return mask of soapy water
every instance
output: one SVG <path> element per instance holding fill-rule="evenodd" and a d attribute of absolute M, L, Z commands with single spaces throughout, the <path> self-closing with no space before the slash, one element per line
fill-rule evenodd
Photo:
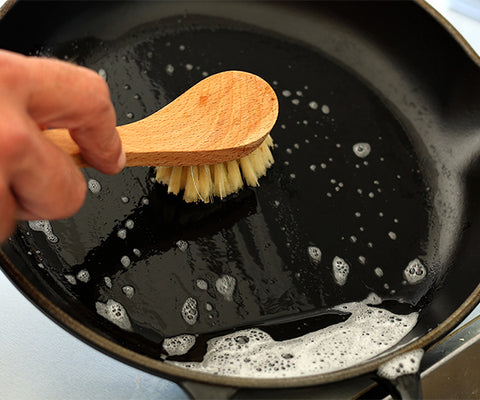
<path fill-rule="evenodd" d="M 391 348 L 410 332 L 417 322 L 418 313 L 414 312 L 407 315 L 399 315 L 374 306 L 381 303 L 380 298 L 373 294 L 363 301 L 346 303 L 334 308 L 351 314 L 347 320 L 293 339 L 275 341 L 270 335 L 258 328 L 247 329 L 211 339 L 207 342 L 207 350 L 201 362 L 185 362 L 165 360 L 169 363 L 197 371 L 227 376 L 250 378 L 273 378 L 312 375 L 331 372 L 347 368 L 374 357 Z"/>
<path fill-rule="evenodd" d="M 332 262 L 332 266 L 334 278 L 336 282 L 339 286 L 341 286 L 345 285 L 350 269 L 350 268 L 347 262 L 343 259 L 337 256 L 335 256 Z"/>
<path fill-rule="evenodd" d="M 123 305 L 112 299 L 108 299 L 106 303 L 96 302 L 95 305 L 97 313 L 119 327 L 124 330 L 128 331 L 132 330 L 131 322 Z"/>
<path fill-rule="evenodd" d="M 90 192 L 94 194 L 98 194 L 101 190 L 102 188 L 100 183 L 96 180 L 92 178 L 88 180 L 87 185 Z"/>
<path fill-rule="evenodd" d="M 90 280 L 90 274 L 87 269 L 82 269 L 77 273 L 76 278 L 79 281 L 84 283 L 88 283 Z"/>
<path fill-rule="evenodd" d="M 356 156 L 360 158 L 364 158 L 368 156 L 369 155 L 371 151 L 371 147 L 369 143 L 356 143 L 353 147 L 353 151 Z"/>
<path fill-rule="evenodd" d="M 421 361 L 424 353 L 424 349 L 419 349 L 401 355 L 396 357 L 380 366 L 377 372 L 378 376 L 392 381 L 403 375 L 408 375 L 417 373 L 419 370 Z"/>
<path fill-rule="evenodd" d="M 305 244 L 310 243 L 315 243 L 320 244 L 324 253 L 323 256 L 325 266 L 324 270 L 328 280 L 332 282 L 332 287 L 339 291 L 344 290 L 336 285 L 342 286 L 346 285 L 347 279 L 349 279 L 348 291 L 353 286 L 352 283 L 357 280 L 359 270 L 363 270 L 365 273 L 365 268 L 355 268 L 360 267 L 359 263 L 362 264 L 362 260 L 366 261 L 368 257 L 368 264 L 374 267 L 382 264 L 382 261 L 376 260 L 372 254 L 365 245 L 369 239 L 376 244 L 376 249 L 382 248 L 382 242 L 378 236 L 366 236 L 368 235 L 372 235 L 368 220 L 374 220 L 372 213 L 373 206 L 370 206 L 370 204 L 375 204 L 380 201 L 381 195 L 377 194 L 377 187 L 371 188 L 373 187 L 361 186 L 365 183 L 370 185 L 374 180 L 378 182 L 377 177 L 382 183 L 382 187 L 386 193 L 390 189 L 386 185 L 389 181 L 381 174 L 377 174 L 375 170 L 375 162 L 380 157 L 378 156 L 383 155 L 387 158 L 385 164 L 387 164 L 389 160 L 389 153 L 385 154 L 384 149 L 380 153 L 380 143 L 373 139 L 371 134 L 363 129 L 359 130 L 355 135 L 349 135 L 346 139 L 343 135 L 344 132 L 334 131 L 337 127 L 332 122 L 334 118 L 340 120 L 342 115 L 339 110 L 341 109 L 342 103 L 335 99 L 335 96 L 331 96 L 328 91 L 319 91 L 316 84 L 312 82 L 311 87 L 309 92 L 307 86 L 303 84 L 307 81 L 294 84 L 288 81 L 289 77 L 287 74 L 282 78 L 281 74 L 276 85 L 280 85 L 275 89 L 279 95 L 280 93 L 279 100 L 283 102 L 284 108 L 288 113 L 291 111 L 297 113 L 296 115 L 292 115 L 292 119 L 284 118 L 283 120 L 279 120 L 279 125 L 276 131 L 272 132 L 275 138 L 280 135 L 284 135 L 286 137 L 293 137 L 293 140 L 285 139 L 276 141 L 276 145 L 278 149 L 276 156 L 278 156 L 278 166 L 283 166 L 292 168 L 292 169 L 285 168 L 281 170 L 282 176 L 286 178 L 285 181 L 288 180 L 288 184 L 293 186 L 288 186 L 287 189 L 296 188 L 292 185 L 297 185 L 300 187 L 300 192 L 302 191 L 309 192 L 305 188 L 305 182 L 303 170 L 308 171 L 308 177 L 312 180 L 308 181 L 314 183 L 321 187 L 323 184 L 322 178 L 326 177 L 326 183 L 333 176 L 336 180 L 345 182 L 345 186 L 343 190 L 339 183 L 336 186 L 328 187 L 329 192 L 325 199 L 329 198 L 332 203 L 339 200 L 338 207 L 345 206 L 339 202 L 343 198 L 341 197 L 355 196 L 355 209 L 350 209 L 344 208 L 346 214 L 348 213 L 349 220 L 354 220 L 352 224 L 361 224 L 363 225 L 359 232 L 357 225 L 352 227 L 348 226 L 348 221 L 342 220 L 341 215 L 338 217 L 339 221 L 338 226 L 346 227 L 340 234 L 345 236 L 345 249 L 341 248 L 336 248 L 335 246 L 334 240 L 339 240 L 339 236 L 336 236 L 338 230 L 335 228 L 336 220 L 334 224 L 326 218 L 327 222 L 323 226 L 317 224 L 317 230 L 328 231 L 331 237 L 335 236 L 335 239 L 329 242 L 327 237 L 323 238 L 321 233 L 317 234 L 318 233 L 313 234 L 305 227 L 301 226 L 302 229 L 305 229 L 306 233 L 303 238 L 299 236 L 302 242 L 295 242 L 295 239 L 289 241 L 287 247 L 292 246 L 291 254 L 293 259 L 295 247 L 300 247 L 300 249 L 296 255 L 301 255 L 302 260 L 301 261 L 308 266 L 309 263 L 321 265 L 322 252 L 318 248 L 318 254 L 315 250 L 312 256 L 310 247 L 306 253 Z M 230 277 L 232 280 L 225 279 L 222 275 L 215 283 L 215 278 L 211 279 L 209 275 L 209 281 L 210 287 L 208 293 L 206 292 L 199 293 L 198 289 L 203 290 L 204 285 L 201 279 L 196 281 L 194 280 L 198 276 L 205 278 L 206 274 L 202 272 L 193 275 L 193 283 L 192 281 L 192 276 L 188 282 L 190 284 L 190 288 L 196 292 L 192 292 L 198 294 L 198 300 L 194 299 L 193 297 L 186 300 L 182 309 L 182 313 L 180 313 L 180 306 L 186 297 L 193 294 L 192 293 L 182 294 L 179 300 L 179 304 L 175 310 L 175 317 L 179 320 L 181 325 L 184 325 L 180 315 L 181 314 L 184 320 L 186 315 L 195 315 L 194 322 L 192 318 L 185 322 L 189 325 L 194 325 L 198 322 L 196 329 L 200 329 L 200 326 L 206 319 L 203 314 L 205 309 L 209 311 L 214 308 L 208 303 L 205 303 L 203 298 L 200 296 L 207 296 L 210 292 L 215 297 L 216 301 L 229 300 L 233 300 L 233 294 L 235 291 L 235 287 L 236 283 L 235 278 Z M 202 71 L 210 73 L 218 72 L 211 66 L 200 65 L 199 66 L 188 63 L 187 61 L 194 62 L 191 60 L 196 60 L 194 57 L 190 58 L 182 59 L 177 64 L 175 57 L 169 58 L 164 57 L 159 63 L 160 67 L 158 70 L 158 75 L 165 77 L 172 76 L 172 78 L 167 78 L 168 80 L 173 82 L 175 80 L 182 81 L 183 76 L 191 76 L 196 79 L 200 79 L 200 75 Z M 137 87 L 135 81 L 129 81 L 124 78 L 121 83 L 122 93 L 125 98 L 125 102 L 130 101 L 130 104 L 126 105 L 122 110 L 122 101 L 119 102 L 121 111 L 119 114 L 119 118 L 123 118 L 126 123 L 125 118 L 133 117 L 134 113 L 136 117 L 140 118 L 143 112 L 141 108 L 142 107 L 148 106 L 149 93 L 144 90 L 142 92 L 142 87 Z M 115 228 L 112 235 L 122 232 L 119 236 L 123 239 L 126 239 L 128 231 L 128 241 L 121 242 L 121 245 L 127 245 L 130 243 L 138 246 L 138 242 L 133 241 L 139 235 L 139 231 L 143 231 L 142 219 L 135 216 L 134 220 L 137 228 L 133 231 L 129 230 L 134 228 L 133 220 L 131 219 L 127 220 L 122 228 L 126 228 L 124 229 Z M 188 237 L 189 243 L 186 243 L 187 247 L 183 247 L 183 242 L 180 246 L 179 243 L 184 241 L 174 242 L 178 237 L 170 241 L 175 257 L 179 257 L 184 262 L 189 262 L 189 258 L 193 258 L 195 255 L 194 253 L 199 244 L 195 239 L 185 235 L 183 237 L 187 238 Z M 132 247 L 127 247 L 114 258 L 114 262 L 117 263 L 121 267 L 129 267 L 133 261 L 141 266 L 143 265 L 139 264 L 144 260 L 139 260 L 132 255 Z M 264 181 L 262 181 L 259 189 L 255 189 L 259 208 L 261 207 L 265 210 L 265 201 L 264 203 L 265 196 L 263 188 L 271 189 L 271 184 L 269 187 L 268 177 L 276 177 L 282 185 L 278 172 L 278 167 L 274 167 L 277 169 L 277 176 L 275 176 L 276 171 L 272 170 L 267 176 Z M 115 198 L 123 213 L 131 204 L 127 206 L 124 205 L 128 203 L 136 203 L 136 197 L 132 196 L 131 199 L 123 195 L 125 194 L 132 195 L 123 191 L 122 192 L 117 193 Z M 284 212 L 283 210 L 288 211 L 288 209 L 291 205 L 290 198 L 280 197 L 274 197 L 279 199 L 273 203 L 273 198 L 269 198 L 271 204 L 275 207 L 279 207 L 279 211 Z M 333 280 L 332 277 L 332 271 L 329 267 L 329 264 L 335 254 L 339 254 L 347 260 L 353 263 L 349 266 L 346 261 L 338 257 L 338 259 L 342 261 L 342 264 L 337 266 L 337 268 L 332 264 L 333 272 Z M 109 73 L 109 83 L 114 84 L 115 74 L 113 73 L 114 69 L 109 67 L 108 65 L 102 64 L 105 69 L 103 70 L 105 72 L 104 77 L 106 80 L 106 75 L 105 68 Z M 363 188 L 363 196 L 358 196 L 360 198 L 362 197 L 367 200 L 369 204 L 365 206 L 360 202 L 357 201 L 357 194 L 356 189 L 357 186 Z M 123 287 L 124 283 L 133 283 L 136 288 L 139 288 L 136 298 L 139 299 L 142 294 L 140 288 L 135 281 L 123 281 L 120 285 L 116 284 L 115 287 L 119 289 Z M 352 181 L 349 176 L 349 174 L 366 173 L 369 171 L 371 172 L 367 179 L 359 175 L 358 181 Z M 235 297 L 235 301 L 239 300 L 241 302 L 244 297 L 240 297 L 240 295 L 244 295 L 241 290 L 242 284 L 242 279 L 239 277 L 238 285 L 237 289 L 238 293 Z M 378 210 L 385 210 L 385 217 L 384 221 L 387 221 L 387 217 L 391 221 L 391 216 L 389 213 L 389 209 L 385 207 L 382 203 L 375 211 L 375 217 Z M 386 242 L 392 242 L 389 238 L 388 234 L 385 234 L 393 227 L 388 226 L 383 228 L 382 233 L 382 239 Z M 295 355 L 285 352 L 282 356 L 283 359 L 288 360 L 292 363 L 295 363 Z M 220 269 L 214 270 L 217 278 L 223 271 L 227 271 L 230 273 L 234 272 L 229 265 L 224 269 Z M 399 239 L 395 244 L 402 241 L 405 235 L 401 228 L 396 226 L 395 230 L 399 235 Z M 142 243 L 142 251 L 146 260 L 148 256 L 149 258 L 150 250 L 146 244 L 144 247 Z M 292 276 L 297 276 L 297 274 L 293 275 L 296 272 L 286 259 L 282 259 L 285 264 L 285 269 L 292 268 L 292 272 Z M 323 209 L 327 210 L 326 215 L 328 212 L 328 208 L 323 206 L 325 205 L 331 204 L 323 198 L 319 202 Z M 288 232 L 292 228 L 286 223 L 282 223 L 282 232 Z M 159 91 L 155 100 L 163 101 L 163 92 Z M 365 160 L 359 160 L 358 158 L 363 159 L 368 156 L 369 156 L 368 160 L 370 161 L 370 167 L 366 168 L 368 164 L 362 162 Z M 361 211 L 361 216 L 358 212 L 358 218 L 351 218 L 354 211 L 358 210 Z M 150 67 L 142 65 L 142 68 L 138 70 L 141 71 L 145 76 L 147 75 L 145 70 Z M 378 280 L 379 284 L 375 289 L 370 289 L 381 291 L 380 288 L 383 284 L 382 280 Z M 154 59 L 152 52 L 145 53 L 145 55 L 151 59 L 156 60 L 156 55 Z M 235 341 L 236 343 L 245 341 L 244 337 L 249 338 L 245 335 L 240 335 L 239 338 L 244 338 Z M 215 311 L 221 313 L 221 307 L 215 302 Z M 349 165 L 352 167 L 343 174 L 343 169 L 342 169 L 345 165 Z M 134 268 L 132 268 L 127 271 L 122 271 L 125 275 L 133 273 Z M 403 268 L 409 259 L 400 265 L 400 276 Z M 302 290 L 305 288 L 300 285 L 308 286 L 308 285 L 300 282 L 298 290 Z M 291 75 L 301 75 L 300 71 L 294 70 Z M 189 57 L 190 57 L 189 53 L 192 46 L 188 45 L 188 52 L 183 53 Z M 180 49 L 178 45 L 176 46 L 174 41 L 172 39 L 172 48 L 176 48 Z M 155 192 L 150 198 L 153 205 L 154 204 L 155 196 Z M 143 100 L 141 101 L 134 104 L 132 98 Z M 295 194 L 294 189 L 292 189 L 292 198 L 295 202 Z M 133 322 L 134 314 L 133 310 L 129 310 L 131 313 L 132 322 Z M 118 263 L 118 259 L 124 254 L 129 254 L 122 257 L 120 264 Z M 299 217 L 299 224 L 302 225 L 302 214 Z M 181 251 L 187 251 L 188 247 L 191 247 L 186 254 L 181 254 Z M 275 229 L 268 220 L 269 227 L 273 230 Z M 417 249 L 415 249 L 413 255 L 420 254 Z M 394 285 L 393 278 L 391 282 L 389 277 L 389 283 L 392 283 L 392 287 L 396 287 Z M 140 200 L 140 204 L 147 205 L 144 200 Z M 302 278 L 308 275 L 302 270 Z M 371 153 L 370 145 L 374 148 L 375 152 Z M 359 163 L 357 169 L 354 166 L 355 161 Z M 204 62 L 208 62 L 208 51 Z M 129 82 L 128 87 L 128 91 L 125 86 L 125 82 Z M 352 143 L 360 142 L 353 146 L 353 155 L 352 152 Z M 325 153 L 318 152 L 319 148 L 324 150 Z M 402 172 L 402 176 L 407 177 L 407 174 L 400 171 L 398 172 Z M 323 268 L 310 268 L 319 271 Z M 310 152 L 315 156 L 308 158 Z M 133 253 L 137 257 L 141 256 L 136 254 L 134 248 Z M 312 217 L 312 222 L 319 222 Z M 141 93 L 141 97 L 137 94 L 134 95 L 135 92 Z M 305 130 L 305 136 L 301 136 L 304 134 L 300 130 Z M 116 279 L 115 275 L 112 273 L 112 279 Z M 140 61 L 141 54 L 139 51 L 138 57 Z M 312 286 L 316 281 L 312 278 Z M 238 304 L 232 302 L 231 305 L 235 306 Z M 301 166 L 298 161 L 304 161 Z M 375 190 L 375 196 L 374 198 L 372 190 Z M 389 270 L 386 270 L 386 275 L 389 275 Z M 375 280 L 377 280 L 375 275 L 371 274 Z M 132 108 L 132 103 L 135 107 L 138 104 L 137 108 Z M 331 148 L 326 148 L 329 143 Z M 327 289 L 326 289 L 324 294 L 328 294 Z M 304 88 L 304 90 L 296 90 L 300 88 Z M 119 297 L 123 297 L 121 291 Z M 167 312 L 171 312 L 172 309 L 168 309 Z M 294 218 L 299 216 L 295 213 Z M 212 292 L 216 289 L 217 293 Z M 386 134 L 384 138 L 388 138 Z M 348 164 L 344 164 L 347 160 Z M 334 214 L 333 210 L 330 214 Z M 133 260 L 129 260 L 131 256 Z M 151 50 L 148 45 L 148 50 Z M 140 66 L 139 63 L 135 66 Z M 154 76 L 153 71 L 151 76 Z M 342 163 L 342 168 L 339 167 Z M 323 213 L 319 212 L 320 216 Z M 365 233 L 363 228 L 363 227 L 365 227 Z M 364 296 L 365 292 L 361 294 Z M 199 316 L 199 309 L 201 314 Z M 130 68 L 127 64 L 126 67 Z M 296 135 L 292 135 L 293 132 Z M 282 156 L 279 156 L 280 152 Z M 298 169 L 292 170 L 298 167 Z M 360 191 L 358 194 L 362 194 Z M 92 198 L 95 196 L 89 196 Z M 147 206 L 142 208 L 148 208 Z M 123 220 L 123 216 L 120 220 Z M 350 242 L 348 239 L 350 236 Z M 120 242 L 118 239 L 116 242 Z M 387 244 L 388 247 L 391 244 Z M 240 276 L 239 274 L 234 276 Z M 306 281 L 309 278 L 305 278 Z M 81 287 L 84 285 L 78 285 Z M 218 296 L 219 293 L 222 296 Z M 191 324 L 192 320 L 194 324 Z M 402 148 L 399 149 L 401 152 Z M 248 340 L 246 342 L 248 345 Z M 133 57 L 131 59 L 132 62 Z M 151 78 L 153 82 L 153 78 Z M 369 143 L 365 142 L 369 141 Z M 354 249 L 356 250 L 349 250 Z"/>
<path fill-rule="evenodd" d="M 404 277 L 409 284 L 414 285 L 422 281 L 427 275 L 427 271 L 425 267 L 418 258 L 417 258 L 409 262 L 403 273 Z"/>
<path fill-rule="evenodd" d="M 43 232 L 49 241 L 53 243 L 57 243 L 58 242 L 58 238 L 53 232 L 51 224 L 48 220 L 37 220 L 33 221 L 28 221 L 29 228 L 35 231 Z"/>
<path fill-rule="evenodd" d="M 163 348 L 169 356 L 174 356 L 183 355 L 187 353 L 192 348 L 195 343 L 195 336 L 186 334 L 181 335 L 174 337 L 165 339 L 162 346 Z"/>
<path fill-rule="evenodd" d="M 309 246 L 307 250 L 311 260 L 312 260 L 314 264 L 316 264 L 320 263 L 322 254 L 320 249 L 317 247 L 313 246 Z"/>
<path fill-rule="evenodd" d="M 224 296 L 225 300 L 232 301 L 235 288 L 236 284 L 236 280 L 234 277 L 227 275 L 223 275 L 219 278 L 218 278 L 215 284 L 216 289 L 220 294 Z"/>
<path fill-rule="evenodd" d="M 181 312 L 182 317 L 187 324 L 190 325 L 194 325 L 197 321 L 199 313 L 198 314 L 197 303 L 198 305 L 197 300 L 191 297 L 188 297 L 183 305 Z"/>

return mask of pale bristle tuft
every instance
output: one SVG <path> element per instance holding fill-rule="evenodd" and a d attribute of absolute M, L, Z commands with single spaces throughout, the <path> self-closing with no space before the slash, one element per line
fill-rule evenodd
<path fill-rule="evenodd" d="M 168 167 L 158 166 L 156 172 L 156 180 L 160 183 L 168 185 L 168 192 L 176 195 L 182 190 L 184 190 L 183 200 L 187 202 L 196 202 L 201 201 L 206 203 L 210 202 L 212 197 L 216 196 L 222 199 L 233 193 L 237 192 L 244 186 L 244 181 L 249 186 L 259 186 L 258 179 L 266 174 L 267 169 L 274 163 L 274 158 L 270 149 L 273 147 L 273 140 L 269 134 L 264 141 L 258 148 L 248 155 L 238 160 L 207 166 L 207 165 L 184 167 Z"/>

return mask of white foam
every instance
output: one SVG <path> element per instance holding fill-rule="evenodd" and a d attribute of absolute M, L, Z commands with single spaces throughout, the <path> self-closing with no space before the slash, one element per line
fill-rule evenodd
<path fill-rule="evenodd" d="M 119 303 L 112 299 L 108 299 L 106 303 L 96 302 L 95 304 L 97 313 L 119 327 L 124 330 L 131 331 L 132 329 L 131 323 L 125 309 L 122 304 Z"/>
<path fill-rule="evenodd" d="M 104 281 L 106 286 L 110 289 L 112 288 L 112 282 L 110 277 L 104 277 Z"/>
<path fill-rule="evenodd" d="M 317 247 L 313 246 L 309 246 L 307 250 L 311 260 L 316 264 L 320 263 L 322 254 L 321 250 Z"/>
<path fill-rule="evenodd" d="M 397 238 L 397 236 L 395 232 L 391 231 L 387 233 L 389 234 L 388 235 L 391 240 L 396 240 Z"/>
<path fill-rule="evenodd" d="M 236 279 L 233 277 L 229 275 L 223 275 L 218 279 L 217 280 L 215 286 L 218 292 L 222 295 L 223 295 L 226 300 L 231 301 L 232 301 L 233 294 L 236 286 Z"/>
<path fill-rule="evenodd" d="M 206 281 L 202 279 L 198 279 L 197 281 L 196 279 L 196 286 L 201 290 L 206 290 L 208 289 L 208 285 L 207 281 Z"/>
<path fill-rule="evenodd" d="M 416 284 L 420 282 L 425 278 L 427 274 L 427 270 L 418 258 L 413 259 L 415 260 L 410 261 L 406 268 L 404 269 L 403 274 L 406 280 L 410 284 Z"/>
<path fill-rule="evenodd" d="M 332 262 L 332 267 L 334 278 L 337 284 L 341 286 L 343 286 L 346 282 L 349 272 L 350 268 L 347 262 L 343 259 L 337 256 L 335 256 Z"/>
<path fill-rule="evenodd" d="M 37 220 L 33 221 L 28 221 L 29 228 L 35 231 L 39 231 L 44 233 L 48 240 L 53 243 L 57 243 L 58 242 L 58 238 L 53 232 L 50 222 L 47 220 Z"/>
<path fill-rule="evenodd" d="M 90 275 L 88 271 L 89 270 L 83 269 L 79 271 L 76 276 L 76 279 L 84 283 L 87 283 L 90 279 Z"/>
<path fill-rule="evenodd" d="M 76 279 L 73 275 L 69 274 L 65 274 L 64 276 L 69 283 L 73 285 L 75 285 L 77 283 Z"/>
<path fill-rule="evenodd" d="M 105 80 L 107 79 L 107 74 L 105 70 L 106 69 L 101 68 L 98 70 L 98 74 Z"/>
<path fill-rule="evenodd" d="M 401 355 L 396 357 L 380 366 L 377 372 L 378 376 L 390 380 L 394 380 L 401 376 L 405 375 L 414 374 L 419 371 L 421 361 L 424 353 L 424 349 L 419 349 Z"/>
<path fill-rule="evenodd" d="M 125 223 L 125 227 L 129 229 L 133 229 L 134 227 L 134 221 L 130 219 L 128 219 Z"/>
<path fill-rule="evenodd" d="M 131 261 L 129 257 L 125 255 L 121 257 L 120 261 L 123 266 L 124 267 L 126 268 L 130 266 L 131 265 Z"/>
<path fill-rule="evenodd" d="M 101 190 L 101 184 L 96 180 L 92 178 L 90 180 L 89 178 L 87 185 L 90 192 L 94 194 L 98 194 Z"/>
<path fill-rule="evenodd" d="M 173 75 L 175 69 L 173 65 L 169 64 L 167 64 L 165 68 L 166 73 L 171 76 L 172 75 Z"/>
<path fill-rule="evenodd" d="M 117 236 L 122 239 L 126 239 L 127 233 L 126 229 L 121 229 L 117 232 Z"/>
<path fill-rule="evenodd" d="M 169 363 L 189 368 L 198 371 L 226 376 L 234 376 L 251 378 L 294 377 L 332 372 L 353 366 L 372 358 L 392 347 L 411 331 L 417 321 L 418 314 L 398 315 L 370 305 L 378 304 L 382 301 L 374 294 L 363 301 L 339 305 L 336 309 L 351 313 L 350 317 L 344 322 L 333 325 L 318 331 L 309 333 L 300 337 L 283 341 L 275 341 L 268 334 L 257 328 L 244 330 L 209 340 L 206 353 L 202 362 L 180 362 L 166 361 Z"/>
<path fill-rule="evenodd" d="M 198 317 L 197 300 L 191 297 L 188 297 L 182 307 L 181 313 L 183 318 L 187 324 L 192 325 L 194 325 L 197 321 Z"/>
<path fill-rule="evenodd" d="M 187 242 L 183 240 L 178 240 L 176 243 L 177 248 L 183 252 L 185 252 L 188 248 L 188 242 Z"/>
<path fill-rule="evenodd" d="M 122 202 L 126 204 L 127 203 L 129 202 L 129 198 L 126 196 L 122 196 L 121 199 Z"/>
<path fill-rule="evenodd" d="M 374 272 L 376 276 L 381 277 L 383 277 L 384 273 L 382 269 L 383 268 L 378 267 L 376 268 L 375 268 Z"/>
<path fill-rule="evenodd" d="M 368 156 L 369 155 L 371 151 L 371 147 L 369 143 L 365 143 L 363 142 L 361 143 L 357 143 L 353 145 L 353 151 L 356 156 L 360 158 L 364 158 Z"/>
<path fill-rule="evenodd" d="M 183 334 L 181 335 L 169 338 L 165 338 L 162 346 L 169 356 L 177 356 L 186 354 L 193 346 L 196 340 L 194 335 Z"/>
<path fill-rule="evenodd" d="M 129 285 L 126 285 L 122 287 L 122 291 L 125 295 L 126 297 L 130 299 L 134 296 L 135 292 L 135 288 Z"/>

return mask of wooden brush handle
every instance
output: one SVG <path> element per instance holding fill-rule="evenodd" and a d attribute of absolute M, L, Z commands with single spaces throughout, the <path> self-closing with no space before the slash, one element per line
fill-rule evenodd
<path fill-rule="evenodd" d="M 271 130 L 277 118 L 278 112 L 278 102 L 275 92 L 264 80 L 253 74 L 237 71 L 227 71 L 206 78 L 160 110 L 141 120 L 117 127 L 127 158 L 126 166 L 149 166 L 154 165 L 179 166 L 215 164 L 244 157 L 260 145 Z M 47 137 L 73 157 L 79 167 L 87 166 L 80 153 L 79 149 L 65 129 L 50 129 L 43 132 Z"/>

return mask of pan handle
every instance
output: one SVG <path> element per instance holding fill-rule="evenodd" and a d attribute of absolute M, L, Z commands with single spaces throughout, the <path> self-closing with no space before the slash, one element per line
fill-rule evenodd
<path fill-rule="evenodd" d="M 209 400 L 213 399 L 218 400 L 229 400 L 237 393 L 238 389 L 233 387 L 214 385 L 191 381 L 181 381 L 177 382 L 192 400 Z"/>
<path fill-rule="evenodd" d="M 420 372 L 420 363 L 424 354 L 424 350 L 418 349 L 398 356 L 380 366 L 377 372 L 376 380 L 390 391 L 392 397 L 397 400 L 413 400 L 422 398 L 422 392 Z"/>

